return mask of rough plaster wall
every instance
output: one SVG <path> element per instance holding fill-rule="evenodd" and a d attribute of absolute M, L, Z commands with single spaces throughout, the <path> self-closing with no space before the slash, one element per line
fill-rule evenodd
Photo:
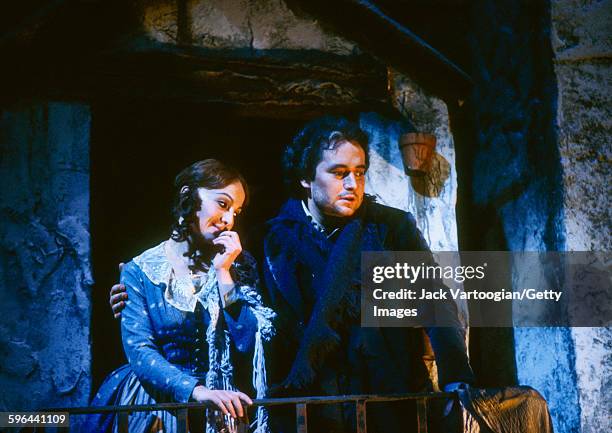
<path fill-rule="evenodd" d="M 565 224 L 567 232 L 566 246 L 568 250 L 612 251 L 612 219 L 610 213 L 610 189 L 612 150 L 611 138 L 612 134 L 612 39 L 609 32 L 612 27 L 612 1 L 587 1 L 555 0 L 551 2 L 552 34 L 552 44 L 555 56 L 555 70 L 559 91 L 557 120 L 563 169 Z M 612 404 L 612 328 L 573 328 L 571 334 L 575 348 L 575 365 L 581 412 L 581 430 L 585 433 L 612 431 L 612 419 L 610 415 Z"/>
<path fill-rule="evenodd" d="M 89 136 L 90 114 L 86 105 L 50 103 L 3 111 L 0 118 L 0 170 L 2 182 L 0 186 L 0 216 L 0 293 L 0 410 L 25 410 L 54 406 L 87 405 L 90 386 L 90 354 L 89 339 L 91 271 L 90 267 L 89 204 Z"/>
<path fill-rule="evenodd" d="M 143 10 L 143 23 L 147 36 L 156 41 L 167 43 L 178 43 L 183 32 L 189 35 L 189 43 L 199 47 L 212 48 L 292 49 L 313 49 L 345 55 L 352 54 L 356 48 L 354 44 L 321 28 L 316 20 L 297 16 L 287 6 L 282 0 L 206 0 L 185 1 L 186 7 L 184 12 L 179 11 L 178 2 L 174 0 L 147 2 Z M 180 31 L 180 25 L 188 27 Z"/>
<path fill-rule="evenodd" d="M 442 100 L 427 94 L 407 77 L 398 73 L 393 73 L 393 94 L 398 106 L 408 118 L 409 123 L 392 122 L 374 114 L 366 114 L 361 117 L 361 125 L 370 135 L 370 168 L 367 175 L 367 192 L 377 197 L 379 202 L 390 206 L 409 211 L 415 216 L 419 227 L 433 251 L 454 251 L 458 249 L 456 218 L 455 210 L 457 182 L 456 178 L 454 145 L 451 133 L 447 108 Z M 398 143 L 400 133 L 410 129 L 435 134 L 437 138 L 436 158 L 443 157 L 449 166 L 448 177 L 440 182 L 439 194 L 435 197 L 429 197 L 416 192 L 420 185 L 415 183 L 420 180 L 406 176 Z"/>
<path fill-rule="evenodd" d="M 457 186 L 454 145 L 450 130 L 449 117 L 446 105 L 442 100 L 427 94 L 406 76 L 393 71 L 393 98 L 398 107 L 408 118 L 408 122 L 392 121 L 374 113 L 365 113 L 360 116 L 360 126 L 370 134 L 370 167 L 366 176 L 366 192 L 376 197 L 378 202 L 393 207 L 411 212 L 416 218 L 417 224 L 433 251 L 458 251 L 456 214 L 455 210 Z M 401 155 L 398 145 L 399 136 L 403 131 L 414 130 L 436 134 L 437 140 L 435 161 L 445 167 L 446 176 L 421 179 L 411 178 L 405 174 Z M 431 197 L 420 193 L 423 189 L 423 182 L 436 183 L 437 196 Z M 460 307 L 463 313 L 463 318 L 467 317 L 467 306 L 464 302 Z"/>
<path fill-rule="evenodd" d="M 554 432 L 559 433 L 576 433 L 580 431 L 580 409 L 576 386 L 575 357 L 571 332 L 568 328 L 532 328 L 520 327 L 514 329 L 516 359 L 519 384 L 531 386 L 540 392 L 547 401 L 553 422 Z"/>
<path fill-rule="evenodd" d="M 495 215 L 498 220 L 488 227 L 483 223 L 483 237 L 503 240 L 490 245 L 496 248 L 505 248 L 511 251 L 545 251 L 564 250 L 563 186 L 560 157 L 555 128 L 556 84 L 551 60 L 549 3 L 545 2 L 517 2 L 513 0 L 480 0 L 471 3 L 473 32 L 470 42 L 473 58 L 472 76 L 475 80 L 474 105 L 476 109 L 477 150 L 473 170 L 473 195 L 475 204 Z M 575 367 L 575 353 L 571 329 L 564 328 L 515 328 L 514 333 L 516 367 L 519 384 L 534 386 L 547 399 L 556 433 L 576 432 L 580 430 L 581 411 Z"/>
<path fill-rule="evenodd" d="M 370 164 L 366 177 L 366 193 L 376 196 L 377 202 L 410 212 L 415 216 L 419 228 L 433 251 L 458 251 L 456 214 L 455 210 L 457 186 L 453 137 L 450 132 L 449 118 L 447 108 L 443 101 L 425 93 L 421 88 L 404 75 L 391 70 L 393 101 L 408 120 L 393 121 L 375 113 L 362 113 L 359 120 L 361 128 L 370 135 Z M 420 132 L 434 133 L 437 138 L 435 167 L 444 166 L 444 170 L 433 170 L 434 173 L 445 172 L 445 176 L 429 175 L 425 178 L 414 179 L 405 174 L 401 153 L 398 146 L 400 133 L 416 130 Z M 467 303 L 458 302 L 461 320 L 467 324 Z M 432 380 L 437 387 L 437 374 L 434 360 L 428 366 Z M 416 191 L 424 191 L 430 195 L 433 190 L 434 196 L 425 196 Z"/>
<path fill-rule="evenodd" d="M 612 168 L 612 81 L 612 39 L 609 32 L 612 27 L 612 1 L 583 1 L 557 0 L 552 3 L 552 16 L 553 30 L 552 39 L 555 58 L 555 71 L 558 82 L 558 109 L 557 118 L 564 177 L 564 200 L 568 250 L 583 250 L 612 251 L 612 233 L 610 229 L 612 219 L 609 200 L 600 200 L 611 192 L 609 185 Z"/>

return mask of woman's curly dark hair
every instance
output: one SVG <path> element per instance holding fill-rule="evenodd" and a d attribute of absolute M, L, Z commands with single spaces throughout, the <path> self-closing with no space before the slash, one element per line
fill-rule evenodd
<path fill-rule="evenodd" d="M 247 184 L 243 176 L 234 168 L 214 159 L 206 159 L 197 162 L 182 170 L 175 178 L 174 185 L 176 189 L 175 196 L 175 203 L 173 209 L 173 214 L 175 222 L 172 227 L 172 239 L 178 242 L 188 240 L 192 230 L 193 225 L 198 223 L 196 213 L 201 207 L 201 200 L 198 193 L 198 188 L 215 189 L 223 188 L 236 181 L 241 183 L 245 192 L 245 199 L 244 206 L 248 205 L 249 192 Z"/>
<path fill-rule="evenodd" d="M 285 187 L 290 196 L 303 199 L 305 192 L 299 181 L 305 179 L 310 180 L 314 179 L 316 167 L 322 158 L 323 151 L 333 149 L 339 146 L 342 142 L 347 141 L 359 145 L 364 150 L 366 167 L 369 167 L 369 138 L 367 133 L 360 128 L 358 124 L 343 117 L 325 116 L 307 123 L 296 135 L 284 151 L 282 162 Z"/>

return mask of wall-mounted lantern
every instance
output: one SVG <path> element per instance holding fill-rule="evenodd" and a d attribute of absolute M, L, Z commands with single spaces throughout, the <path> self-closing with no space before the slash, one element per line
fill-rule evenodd
<path fill-rule="evenodd" d="M 431 163 L 432 156 L 434 152 L 436 144 L 436 136 L 432 134 L 418 133 L 405 133 L 400 136 L 399 141 L 399 146 L 401 151 L 406 174 L 410 176 L 421 177 L 425 175 L 429 170 Z"/>

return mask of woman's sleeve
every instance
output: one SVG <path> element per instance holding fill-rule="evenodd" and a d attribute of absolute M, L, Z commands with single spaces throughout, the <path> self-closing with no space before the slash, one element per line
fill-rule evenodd
<path fill-rule="evenodd" d="M 123 310 L 121 323 L 123 347 L 131 368 L 147 391 L 152 390 L 169 400 L 179 402 L 188 402 L 194 389 L 198 382 L 197 379 L 183 372 L 166 360 L 159 351 L 154 341 L 153 330 L 145 294 L 145 276 L 135 263 L 129 262 L 123 269 L 121 276 L 121 282 L 125 285 L 128 296 L 125 309 Z"/>

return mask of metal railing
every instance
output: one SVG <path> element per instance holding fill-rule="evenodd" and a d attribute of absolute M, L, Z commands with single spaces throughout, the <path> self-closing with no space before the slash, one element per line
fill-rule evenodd
<path fill-rule="evenodd" d="M 455 393 L 430 392 L 426 393 L 415 393 L 376 395 L 369 394 L 365 395 L 349 395 L 259 399 L 253 400 L 253 406 L 263 406 L 296 405 L 296 433 L 308 433 L 307 423 L 308 417 L 307 409 L 308 405 L 347 403 L 354 402 L 356 409 L 356 433 L 367 433 L 366 416 L 366 404 L 370 402 L 384 402 L 410 400 L 416 400 L 417 433 L 427 433 L 427 413 L 428 401 L 434 399 L 440 399 L 457 398 Z M 203 403 L 160 403 L 153 405 L 105 406 L 96 406 L 65 408 L 54 408 L 49 410 L 67 412 L 71 415 L 98 413 L 117 413 L 118 433 L 128 433 L 128 420 L 130 412 L 151 411 L 157 411 L 162 410 L 176 413 L 178 433 L 188 433 L 187 413 L 191 409 L 203 409 L 211 407 Z"/>

